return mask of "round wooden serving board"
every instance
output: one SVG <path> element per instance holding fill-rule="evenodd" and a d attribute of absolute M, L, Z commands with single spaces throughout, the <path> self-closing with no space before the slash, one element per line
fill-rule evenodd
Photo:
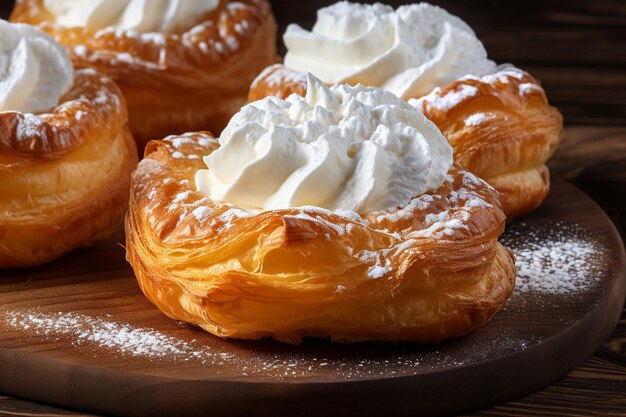
<path fill-rule="evenodd" d="M 593 353 L 610 333 L 618 318 L 626 291 L 624 247 L 609 219 L 588 197 L 566 182 L 556 182 L 547 201 L 534 213 L 511 226 L 502 240 L 517 252 L 521 261 L 517 288 L 508 303 L 485 327 L 470 335 L 435 346 L 368 344 L 334 344 L 321 340 L 309 340 L 297 347 L 270 341 L 235 341 L 218 339 L 202 331 L 166 318 L 142 296 L 124 254 L 122 232 L 91 247 L 76 251 L 51 264 L 36 268 L 0 272 L 0 391 L 48 403 L 109 414 L 140 416 L 173 415 L 353 415 L 438 415 L 465 412 L 507 400 L 551 383 Z"/>

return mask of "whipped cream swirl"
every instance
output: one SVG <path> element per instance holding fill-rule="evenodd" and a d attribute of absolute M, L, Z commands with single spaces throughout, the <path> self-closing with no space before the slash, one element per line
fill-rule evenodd
<path fill-rule="evenodd" d="M 185 31 L 194 25 L 204 15 L 218 6 L 220 0 L 78 0 L 44 0 L 44 5 L 55 18 L 56 23 L 65 27 L 85 27 L 91 30 L 97 30 L 112 27 L 143 33 L 153 32 L 174 33 Z"/>
<path fill-rule="evenodd" d="M 351 210 L 363 214 L 379 210 L 406 205 L 413 197 L 440 188 L 452 163 L 452 149 L 436 126 L 408 104 L 387 91 L 372 87 L 340 85 L 328 88 L 324 83 L 309 74 L 306 98 L 293 94 L 285 100 L 270 96 L 245 106 L 231 120 L 219 139 L 221 147 L 203 159 L 209 169 L 198 170 L 195 178 L 197 189 L 212 200 L 231 203 L 255 211 L 305 206 L 315 206 L 332 210 Z"/>
<path fill-rule="evenodd" d="M 70 59 L 64 48 L 41 30 L 33 26 L 22 24 L 13 24 L 0 19 L 0 111 L 14 111 L 26 113 L 41 113 L 49 110 L 57 105 L 61 96 L 73 85 L 73 67 Z"/>
<path fill-rule="evenodd" d="M 288 51 L 285 57 L 285 65 L 289 68 L 304 72 L 309 71 L 325 82 L 331 84 L 341 83 L 370 85 L 387 89 L 405 100 L 427 94 L 435 87 L 444 85 L 468 74 L 479 76 L 494 70 L 496 65 L 488 58 L 485 49 L 470 27 L 459 18 L 436 6 L 424 3 L 401 6 L 397 10 L 379 3 L 372 5 L 344 2 L 340 2 L 317 11 L 317 20 L 311 32 L 295 24 L 289 25 L 284 35 L 284 41 Z"/>

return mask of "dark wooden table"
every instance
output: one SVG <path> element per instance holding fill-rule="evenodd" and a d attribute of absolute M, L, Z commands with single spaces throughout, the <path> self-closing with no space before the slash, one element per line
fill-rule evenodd
<path fill-rule="evenodd" d="M 435 2 L 471 24 L 485 44 L 491 57 L 498 62 L 511 62 L 531 72 L 541 79 L 552 103 L 562 110 L 567 127 L 565 140 L 550 164 L 552 172 L 569 180 L 591 196 L 609 214 L 624 238 L 626 234 L 626 41 L 626 3 L 621 0 L 553 0 L 549 2 L 542 0 L 483 0 L 468 2 L 457 0 L 444 0 Z M 626 416 L 626 308 L 618 325 L 608 341 L 589 359 L 560 380 L 538 391 L 513 401 L 474 413 L 473 416 Z M 314 10 L 330 1 L 314 0 L 305 2 L 273 1 L 275 14 L 282 31 L 288 22 L 298 22 L 310 28 L 315 15 Z M 0 395 L 0 416 L 73 416 L 88 415 Z M 11 1 L 3 0 L 0 6 L 0 16 L 6 16 L 11 9 Z M 397 1 L 386 1 L 392 4 L 402 3 Z"/>

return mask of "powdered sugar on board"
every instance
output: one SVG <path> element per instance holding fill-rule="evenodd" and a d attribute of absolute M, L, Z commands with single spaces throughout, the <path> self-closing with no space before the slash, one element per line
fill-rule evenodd
<path fill-rule="evenodd" d="M 536 227 L 524 222 L 516 222 L 509 227 L 501 239 L 502 243 L 513 251 L 516 257 L 517 277 L 515 293 L 539 293 L 561 295 L 565 295 L 588 289 L 594 285 L 603 267 L 602 262 L 602 249 L 588 231 L 577 225 L 569 225 L 559 222 L 548 224 L 542 224 L 540 232 Z"/>
<path fill-rule="evenodd" d="M 279 379 L 288 379 L 323 374 L 330 378 L 347 379 L 375 376 L 384 377 L 410 375 L 420 371 L 453 367 L 485 359 L 500 351 L 512 352 L 524 348 L 538 340 L 534 336 L 518 335 L 503 335 L 495 331 L 492 337 L 475 339 L 461 359 L 448 352 L 446 348 L 439 349 L 413 344 L 406 344 L 385 350 L 378 344 L 358 345 L 361 354 L 355 356 L 353 352 L 355 345 L 345 344 L 331 344 L 323 340 L 313 340 L 304 345 L 294 346 L 268 341 L 247 341 L 245 351 L 252 354 L 243 355 L 237 349 L 238 344 L 202 333 L 197 339 L 190 339 L 178 335 L 189 331 L 183 328 L 177 332 L 157 330 L 117 321 L 109 313 L 100 317 L 72 312 L 52 312 L 13 310 L 0 312 L 0 317 L 8 326 L 24 333 L 25 337 L 62 346 L 69 344 L 78 351 L 90 353 L 95 357 L 109 354 L 113 361 L 146 360 L 171 363 L 178 365 L 201 365 L 210 368 L 216 374 L 236 372 L 236 376 L 267 377 Z"/>
<path fill-rule="evenodd" d="M 118 354 L 151 358 L 162 358 L 166 357 L 186 361 L 193 359 L 199 360 L 205 363 L 225 360 L 231 355 L 227 353 L 215 353 L 196 345 L 194 341 L 190 343 L 174 337 L 169 336 L 157 330 L 132 326 L 131 324 L 118 322 L 110 319 L 110 315 L 100 318 L 71 312 L 63 313 L 50 313 L 11 311 L 6 314 L 5 320 L 11 327 L 24 329 L 34 336 L 43 337 L 57 341 L 64 337 L 69 337 L 73 346 L 95 345 L 105 349 L 114 351 Z"/>

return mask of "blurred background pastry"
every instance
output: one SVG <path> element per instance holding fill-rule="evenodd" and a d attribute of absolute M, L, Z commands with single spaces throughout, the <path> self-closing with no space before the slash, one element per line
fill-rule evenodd
<path fill-rule="evenodd" d="M 269 4 L 264 0 L 191 0 L 179 1 L 99 0 L 86 2 L 79 0 L 17 0 L 11 16 L 11 21 L 37 24 L 67 48 L 74 62 L 79 65 L 90 65 L 114 78 L 126 97 L 130 116 L 129 125 L 141 151 L 147 140 L 161 138 L 169 134 L 204 129 L 219 133 L 233 114 L 244 104 L 250 83 L 261 69 L 275 61 L 276 26 Z"/>
<path fill-rule="evenodd" d="M 0 166 L 0 268 L 28 266 L 47 262 L 78 247 L 107 236 L 120 224 L 127 207 L 130 174 L 137 164 L 137 149 L 127 125 L 127 111 L 122 93 L 111 79 L 90 68 L 74 68 L 64 48 L 37 27 L 0 21 Z"/>

